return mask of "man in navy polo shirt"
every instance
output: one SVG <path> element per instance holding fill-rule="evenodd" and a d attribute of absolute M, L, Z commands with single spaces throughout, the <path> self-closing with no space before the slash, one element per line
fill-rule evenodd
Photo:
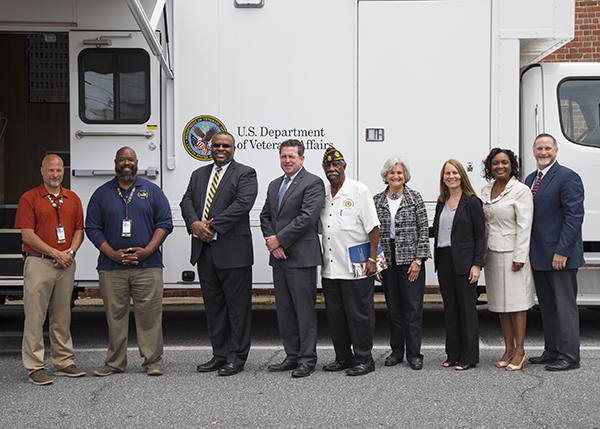
<path fill-rule="evenodd" d="M 133 300 L 139 352 L 144 359 L 142 365 L 149 375 L 163 375 L 162 299 L 163 295 L 162 258 L 159 248 L 173 228 L 171 211 L 168 200 L 160 188 L 147 180 L 137 177 L 138 163 L 135 151 L 127 146 L 117 150 L 115 161 L 116 177 L 98 188 L 92 196 L 87 208 L 86 233 L 91 242 L 100 250 L 97 267 L 101 295 L 104 303 L 109 331 L 109 345 L 105 365 L 93 371 L 95 376 L 106 376 L 125 371 L 127 364 L 127 350 L 130 292 Z"/>

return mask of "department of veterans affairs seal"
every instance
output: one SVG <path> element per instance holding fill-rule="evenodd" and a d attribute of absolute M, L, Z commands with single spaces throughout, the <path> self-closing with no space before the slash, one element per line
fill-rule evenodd
<path fill-rule="evenodd" d="M 214 135 L 218 132 L 227 130 L 223 123 L 215 117 L 209 116 L 197 116 L 188 122 L 184 129 L 182 138 L 184 147 L 188 154 L 194 158 L 203 161 L 212 161 L 211 150 L 211 141 Z"/>

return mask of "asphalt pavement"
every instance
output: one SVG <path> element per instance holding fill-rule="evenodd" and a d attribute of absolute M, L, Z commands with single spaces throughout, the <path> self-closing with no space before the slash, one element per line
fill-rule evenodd
<path fill-rule="evenodd" d="M 0 312 L 0 428 L 409 428 L 441 427 L 456 428 L 600 428 L 600 311 L 580 309 L 582 350 L 582 368 L 562 373 L 548 372 L 541 366 L 526 364 L 523 370 L 511 373 L 493 366 L 503 353 L 502 338 L 497 315 L 490 313 L 485 305 L 479 307 L 481 363 L 474 369 L 462 372 L 441 367 L 445 358 L 443 308 L 441 304 L 425 304 L 423 335 L 424 368 L 420 371 L 411 370 L 406 363 L 387 368 L 382 364 L 389 352 L 385 304 L 377 304 L 374 356 L 377 370 L 363 377 L 349 377 L 342 373 L 326 373 L 320 368 L 334 359 L 323 306 L 319 304 L 318 369 L 311 377 L 293 380 L 288 373 L 270 373 L 266 365 L 279 362 L 285 357 L 279 338 L 274 305 L 255 305 L 253 311 L 253 343 L 244 372 L 230 377 L 222 377 L 213 373 L 201 374 L 195 371 L 196 365 L 212 358 L 203 306 L 168 306 L 164 308 L 165 376 L 148 377 L 140 366 L 142 361 L 136 346 L 133 313 L 130 320 L 129 364 L 126 373 L 105 377 L 94 377 L 90 371 L 103 364 L 107 345 L 107 329 L 102 307 L 78 306 L 73 311 L 72 329 L 77 365 L 88 371 L 87 377 L 73 379 L 57 376 L 53 385 L 35 386 L 29 383 L 21 362 L 20 347 L 23 316 L 21 312 Z M 543 345 L 539 312 L 533 309 L 529 311 L 526 349 L 529 355 L 540 355 Z M 52 368 L 47 350 L 46 360 L 51 376 Z"/>

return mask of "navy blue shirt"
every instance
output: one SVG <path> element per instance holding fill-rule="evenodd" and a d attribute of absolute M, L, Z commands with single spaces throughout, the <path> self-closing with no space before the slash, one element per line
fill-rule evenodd
<path fill-rule="evenodd" d="M 95 246 L 99 249 L 105 241 L 115 250 L 124 249 L 132 247 L 145 247 L 151 240 L 156 229 L 161 228 L 169 235 L 173 229 L 171 209 L 167 198 L 160 188 L 147 180 L 136 177 L 134 184 L 135 190 L 128 206 L 128 219 L 131 219 L 131 237 L 122 237 L 122 226 L 126 213 L 126 207 L 123 198 L 128 199 L 132 188 L 125 190 L 121 189 L 122 199 L 117 190 L 120 187 L 116 176 L 114 179 L 99 187 L 92 196 L 87 207 L 87 214 L 85 224 L 86 235 Z M 115 262 L 101 252 L 98 259 L 97 270 L 106 270 L 140 268 L 163 268 L 162 257 L 159 249 L 138 265 L 126 266 Z"/>

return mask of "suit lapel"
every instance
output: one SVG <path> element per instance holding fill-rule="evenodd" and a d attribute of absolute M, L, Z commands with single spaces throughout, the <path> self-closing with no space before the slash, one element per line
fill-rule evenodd
<path fill-rule="evenodd" d="M 285 175 L 283 175 L 274 182 L 273 181 L 272 190 L 272 197 L 270 198 L 271 210 L 272 213 L 277 213 L 278 193 L 284 179 Z"/>
<path fill-rule="evenodd" d="M 200 201 L 202 201 L 204 207 L 204 203 L 206 199 L 206 193 L 212 170 L 212 166 L 208 166 L 201 170 L 200 179 Z M 203 210 L 203 207 L 200 209 Z"/>
<path fill-rule="evenodd" d="M 457 206 L 455 215 L 453 219 L 453 224 L 452 229 L 455 230 L 456 223 L 460 217 L 462 212 L 465 208 L 468 203 L 467 200 L 467 196 L 464 192 L 461 196 L 458 206 Z"/>
<path fill-rule="evenodd" d="M 284 206 L 286 201 L 295 191 L 296 190 L 303 179 L 305 175 L 306 171 L 302 168 L 298 173 L 292 182 L 291 181 L 282 199 L 281 206 L 280 204 L 279 212 Z M 283 182 L 283 175 L 281 179 Z M 281 187 L 281 182 L 280 185 Z M 279 186 L 278 189 L 279 191 Z"/>
<path fill-rule="evenodd" d="M 219 200 L 219 197 L 222 192 L 227 186 L 230 181 L 232 176 L 237 168 L 237 163 L 233 159 L 230 164 L 227 168 L 222 177 L 220 178 L 218 186 L 214 196 L 213 201 L 211 208 L 214 208 L 215 203 Z"/>
<path fill-rule="evenodd" d="M 531 189 L 533 182 L 533 181 L 537 174 L 537 169 L 536 171 L 527 176 L 525 180 L 525 185 L 529 187 Z"/>

